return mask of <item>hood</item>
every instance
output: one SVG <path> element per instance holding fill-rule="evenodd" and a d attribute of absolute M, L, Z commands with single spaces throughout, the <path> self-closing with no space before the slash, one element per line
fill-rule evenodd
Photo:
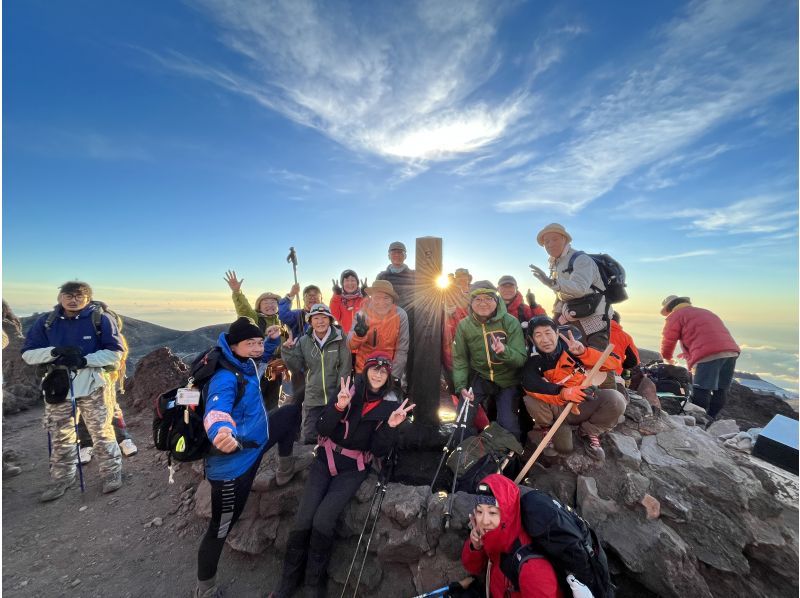
<path fill-rule="evenodd" d="M 326 340 L 325 345 L 337 340 L 343 340 L 342 332 L 340 328 L 332 323 L 331 324 L 330 328 L 332 332 L 331 333 Z M 304 333 L 304 335 L 309 337 L 316 342 L 313 328 L 309 325 L 307 330 Z"/>
<path fill-rule="evenodd" d="M 523 296 L 519 290 L 513 298 L 507 305 L 507 312 L 514 316 L 516 312 L 521 304 L 523 304 Z"/>
<path fill-rule="evenodd" d="M 501 516 L 500 525 L 495 529 L 486 533 L 483 539 L 484 549 L 493 562 L 499 562 L 499 553 L 509 552 L 514 542 L 523 533 L 520 510 L 520 495 L 519 488 L 511 480 L 500 474 L 491 474 L 482 480 L 490 487 L 497 501 Z"/>
<path fill-rule="evenodd" d="M 74 319 L 83 319 L 91 316 L 92 312 L 94 312 L 98 307 L 96 303 L 91 302 L 87 306 L 82 309 Z M 64 311 L 63 307 L 59 304 L 54 307 L 54 310 L 59 318 L 67 318 Z"/>
<path fill-rule="evenodd" d="M 256 370 L 253 359 L 249 359 L 247 362 L 243 362 L 234 355 L 226 339 L 226 332 L 221 332 L 218 338 L 217 345 L 221 350 L 224 358 L 245 374 L 248 375 L 256 375 Z"/>

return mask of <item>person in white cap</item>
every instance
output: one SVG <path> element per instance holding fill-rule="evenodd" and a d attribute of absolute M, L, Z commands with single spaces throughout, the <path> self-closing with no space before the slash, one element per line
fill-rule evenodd
<path fill-rule="evenodd" d="M 608 345 L 610 320 L 614 310 L 607 303 L 603 294 L 605 287 L 597 265 L 589 255 L 575 250 L 571 245 L 572 237 L 560 223 L 550 223 L 537 233 L 537 241 L 540 246 L 544 247 L 549 256 L 549 274 L 534 266 L 530 266 L 534 276 L 543 284 L 555 292 L 557 300 L 554 307 L 554 315 L 561 324 L 569 323 L 577 327 L 581 333 L 585 344 L 602 351 Z"/>
<path fill-rule="evenodd" d="M 316 424 L 326 405 L 334 401 L 339 390 L 339 379 L 350 376 L 352 365 L 352 356 L 345 337 L 340 328 L 333 326 L 334 318 L 327 305 L 317 303 L 311 307 L 306 317 L 310 328 L 298 339 L 290 337 L 283 345 L 283 357 L 288 367 L 305 373 L 305 389 L 301 438 L 305 444 L 314 444 L 317 440 Z"/>

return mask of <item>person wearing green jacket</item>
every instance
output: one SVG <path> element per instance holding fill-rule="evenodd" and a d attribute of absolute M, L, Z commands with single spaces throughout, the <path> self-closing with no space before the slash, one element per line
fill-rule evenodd
<path fill-rule="evenodd" d="M 495 398 L 498 423 L 516 436 L 520 436 L 518 413 L 520 375 L 527 358 L 527 352 L 522 328 L 517 318 L 507 313 L 504 302 L 500 300 L 495 287 L 489 281 L 481 281 L 471 285 L 469 315 L 460 321 L 456 331 L 453 347 L 453 378 L 456 392 L 460 399 L 459 409 L 465 399 L 472 402 L 468 413 L 467 424 L 469 433 L 476 434 L 474 419 L 478 403 L 487 411 L 488 399 Z"/>
<path fill-rule="evenodd" d="M 289 338 L 283 345 L 283 357 L 290 370 L 305 371 L 305 391 L 301 437 L 304 444 L 314 444 L 317 440 L 317 432 L 316 423 L 328 404 L 336 401 L 343 380 L 349 379 L 352 367 L 352 356 L 345 337 L 340 328 L 334 326 L 334 317 L 326 305 L 319 303 L 312 306 L 306 317 L 310 327 L 299 339 Z"/>
<path fill-rule="evenodd" d="M 288 328 L 280 321 L 278 313 L 278 303 L 281 297 L 275 293 L 269 292 L 262 293 L 256 298 L 255 309 L 251 306 L 247 298 L 241 290 L 243 279 L 237 279 L 236 271 L 226 271 L 225 280 L 232 292 L 232 298 L 237 316 L 250 318 L 264 334 L 269 326 L 278 325 L 281 329 L 281 338 L 282 342 L 289 338 Z M 278 406 L 282 380 L 285 375 L 288 387 L 285 391 L 288 395 L 292 395 L 288 372 L 282 372 L 280 345 L 272 355 L 270 362 L 258 368 L 263 399 L 266 408 L 270 410 Z M 271 379 L 269 375 L 272 370 L 276 370 Z"/>

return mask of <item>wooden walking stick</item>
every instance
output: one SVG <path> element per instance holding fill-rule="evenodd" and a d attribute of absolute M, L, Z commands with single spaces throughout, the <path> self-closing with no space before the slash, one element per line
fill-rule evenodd
<path fill-rule="evenodd" d="M 540 455 L 574 407 L 577 403 L 568 403 L 548 432 L 544 437 L 535 450 L 524 467 L 514 480 L 515 484 L 519 484 L 534 464 Z M 598 360 L 586 376 L 581 388 L 584 388 L 589 386 L 593 377 L 597 373 L 613 350 L 614 346 L 610 343 L 603 352 Z"/>
<path fill-rule="evenodd" d="M 297 286 L 298 283 L 297 274 L 297 266 L 298 264 L 296 252 L 294 247 L 290 247 L 290 252 L 286 259 L 287 262 L 292 264 L 294 277 L 294 282 Z M 301 307 L 299 292 L 296 297 L 297 301 L 298 309 L 302 308 Z M 302 324 L 301 329 L 302 331 Z"/>

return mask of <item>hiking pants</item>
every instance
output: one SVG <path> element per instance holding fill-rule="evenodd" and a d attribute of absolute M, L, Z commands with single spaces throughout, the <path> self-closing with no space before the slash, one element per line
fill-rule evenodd
<path fill-rule="evenodd" d="M 76 398 L 76 405 L 82 414 L 95 447 L 94 456 L 98 463 L 101 476 L 105 477 L 110 474 L 115 474 L 121 471 L 121 453 L 115 437 L 112 422 L 115 400 L 114 388 L 108 385 L 97 389 L 89 395 Z M 50 478 L 55 481 L 61 480 L 68 481 L 76 477 L 77 454 L 75 421 L 73 417 L 71 401 L 69 395 L 64 402 L 57 404 L 45 403 L 45 426 L 50 436 L 51 447 L 50 462 Z"/>
<path fill-rule="evenodd" d="M 119 443 L 131 438 L 125 423 L 123 413 L 115 396 L 114 403 L 114 407 L 112 423 L 117 443 Z M 83 415 L 79 412 L 78 433 L 81 448 L 92 447 L 93 442 L 85 424 Z"/>
<path fill-rule="evenodd" d="M 571 413 L 566 419 L 566 424 L 579 426 L 582 435 L 598 435 L 610 431 L 617 425 L 619 418 L 624 412 L 627 404 L 624 398 L 617 390 L 609 389 L 599 389 L 595 400 L 586 400 L 579 404 L 580 414 Z M 523 400 L 530 415 L 534 418 L 537 428 L 548 427 L 552 425 L 565 407 L 554 405 L 527 395 Z"/>
<path fill-rule="evenodd" d="M 332 477 L 324 457 L 324 449 L 319 448 L 323 453 L 323 458 L 315 458 L 311 464 L 302 499 L 296 515 L 294 530 L 302 531 L 313 530 L 324 536 L 332 536 L 336 527 L 337 520 L 348 503 L 370 472 L 370 467 L 366 467 L 363 471 L 354 470 L 340 473 Z"/>
<path fill-rule="evenodd" d="M 518 386 L 503 388 L 476 375 L 472 382 L 472 389 L 475 398 L 467 416 L 467 428 L 465 437 L 478 434 L 478 432 L 474 423 L 478 404 L 482 405 L 485 412 L 489 413 L 488 404 L 491 397 L 495 399 L 498 424 L 510 432 L 518 439 L 521 433 L 518 412 L 520 390 Z M 460 409 L 464 399 L 459 396 L 458 408 Z"/>
<path fill-rule="evenodd" d="M 201 542 L 198 553 L 198 579 L 203 581 L 213 578 L 216 574 L 219 559 L 227 536 L 244 509 L 263 456 L 273 445 L 278 444 L 278 455 L 283 456 L 291 455 L 299 421 L 299 407 L 295 405 L 287 405 L 269 413 L 269 440 L 263 452 L 247 472 L 236 478 L 229 480 L 209 480 L 211 487 L 211 502 L 212 514 L 208 529 Z"/>
<path fill-rule="evenodd" d="M 316 426 L 317 422 L 325 410 L 325 406 L 309 406 L 304 404 L 302 407 L 302 418 L 301 443 L 309 445 L 316 444 L 319 433 Z"/>

